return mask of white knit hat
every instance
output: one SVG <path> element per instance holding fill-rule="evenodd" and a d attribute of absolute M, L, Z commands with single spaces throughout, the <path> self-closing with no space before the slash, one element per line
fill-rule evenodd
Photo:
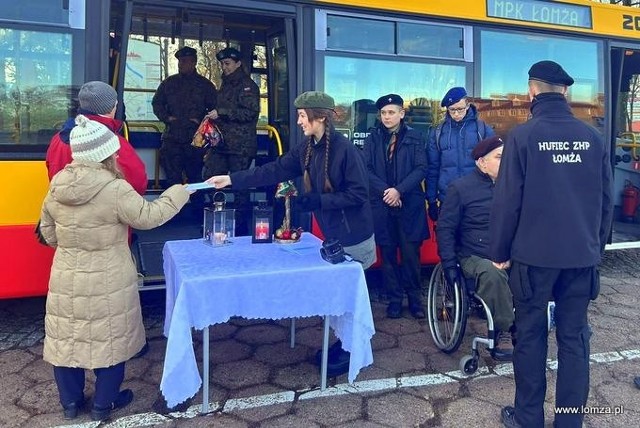
<path fill-rule="evenodd" d="M 98 122 L 90 120 L 83 115 L 78 115 L 75 120 L 76 126 L 70 131 L 70 145 L 73 159 L 101 162 L 115 153 L 120 149 L 120 145 L 118 137 L 106 127 Z"/>

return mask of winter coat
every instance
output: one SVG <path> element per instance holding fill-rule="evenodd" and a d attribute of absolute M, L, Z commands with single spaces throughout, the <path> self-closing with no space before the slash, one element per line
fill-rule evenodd
<path fill-rule="evenodd" d="M 323 192 L 325 174 L 326 136 L 311 146 L 311 155 L 309 171 L 313 193 L 320 193 L 321 207 L 313 212 L 326 239 L 335 238 L 344 246 L 352 246 L 360 243 L 373 236 L 373 223 L 368 194 L 368 182 L 362 154 L 349 140 L 340 133 L 333 131 L 330 136 L 328 176 L 335 191 L 327 193 Z M 254 186 L 273 184 L 303 176 L 308 141 L 295 145 L 292 149 L 274 161 L 252 169 L 231 173 L 232 187 L 242 189 Z"/>
<path fill-rule="evenodd" d="M 475 169 L 475 162 L 471 155 L 472 150 L 480 140 L 495 135 L 493 129 L 477 117 L 477 111 L 475 106 L 471 104 L 464 118 L 459 122 L 454 121 L 447 111 L 444 121 L 430 131 L 427 149 L 428 167 L 426 178 L 427 182 L 426 196 L 428 201 L 432 203 L 438 200 L 443 204 L 448 186 L 455 179 L 468 174 Z"/>
<path fill-rule="evenodd" d="M 575 117 L 564 95 L 556 93 L 544 93 L 536 96 L 531 108 L 532 118 L 511 131 L 504 145 L 499 176 L 497 180 L 490 224 L 492 239 L 490 253 L 492 261 L 501 262 L 509 260 L 532 266 L 561 269 L 590 267 L 598 264 L 609 236 L 613 213 L 612 176 L 609 145 L 605 144 L 599 131 Z"/>
<path fill-rule="evenodd" d="M 238 154 L 252 158 L 257 155 L 257 137 L 256 128 L 260 110 L 260 94 L 258 86 L 244 71 L 241 67 L 229 75 L 222 75 L 222 83 L 217 95 L 217 110 L 219 118 L 215 120 L 219 127 L 224 139 L 224 144 L 221 149 L 215 148 L 218 153 Z"/>
<path fill-rule="evenodd" d="M 118 179 L 100 162 L 74 161 L 53 178 L 42 208 L 40 230 L 48 245 L 56 248 L 49 283 L 45 320 L 44 360 L 56 366 L 85 368 L 89 369 L 109 367 L 129 359 L 141 349 L 145 342 L 138 291 L 137 270 L 127 242 L 128 225 L 140 229 L 150 229 L 164 223 L 174 216 L 189 199 L 189 193 L 180 185 L 172 186 L 153 202 L 148 202 L 123 179 Z"/>
<path fill-rule="evenodd" d="M 205 77 L 195 72 L 189 75 L 176 74 L 168 77 L 159 86 L 152 100 L 153 113 L 166 125 L 162 138 L 163 143 L 173 145 L 190 145 L 200 123 L 207 113 L 217 107 L 217 94 L 215 85 Z M 176 120 L 169 121 L 169 117 L 174 117 Z"/>
<path fill-rule="evenodd" d="M 402 122 L 398 132 L 397 140 L 392 160 L 388 160 L 387 147 L 391 136 L 384 125 L 380 124 L 369 134 L 364 143 L 365 162 L 368 170 L 370 200 L 373 218 L 376 243 L 380 245 L 393 245 L 399 243 L 393 241 L 389 228 L 389 216 L 400 216 L 403 230 L 409 242 L 420 242 L 429 237 L 426 218 L 425 195 L 421 185 L 427 170 L 427 162 L 424 147 L 424 138 L 421 133 Z M 401 195 L 402 207 L 398 208 L 388 206 L 383 200 L 383 191 L 391 187 L 395 188 Z"/>
<path fill-rule="evenodd" d="M 143 195 L 147 189 L 148 182 L 144 163 L 135 151 L 133 147 L 120 133 L 123 126 L 123 122 L 115 119 L 85 112 L 80 109 L 80 113 L 85 114 L 90 119 L 98 122 L 104 125 L 118 136 L 120 144 L 118 155 L 117 163 L 125 178 L 134 188 L 138 194 Z M 70 132 L 75 126 L 75 118 L 70 118 L 64 124 L 62 129 L 51 140 L 46 156 L 46 164 L 50 182 L 53 177 L 56 174 L 72 161 L 71 150 L 69 143 Z"/>
<path fill-rule="evenodd" d="M 494 182 L 489 176 L 476 168 L 469 174 L 453 181 L 448 187 L 447 196 L 441 208 L 436 228 L 436 233 L 438 248 L 438 253 L 444 268 L 451 268 L 456 266 L 458 258 L 467 257 L 473 255 L 489 260 L 489 245 L 490 241 L 489 224 L 494 188 Z"/>

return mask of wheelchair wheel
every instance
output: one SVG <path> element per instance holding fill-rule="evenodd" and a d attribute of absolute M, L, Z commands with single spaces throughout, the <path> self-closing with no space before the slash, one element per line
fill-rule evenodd
<path fill-rule="evenodd" d="M 478 367 L 478 358 L 475 358 L 471 355 L 466 355 L 462 357 L 459 363 L 459 367 L 461 372 L 466 375 L 472 375 L 477 371 Z"/>
<path fill-rule="evenodd" d="M 444 276 L 444 272 L 440 263 L 434 269 L 430 279 L 427 298 L 427 317 L 432 338 L 439 349 L 446 353 L 452 353 L 456 351 L 460 345 L 464 336 L 467 319 L 467 298 L 465 286 L 457 283 L 453 286 L 450 286 Z"/>

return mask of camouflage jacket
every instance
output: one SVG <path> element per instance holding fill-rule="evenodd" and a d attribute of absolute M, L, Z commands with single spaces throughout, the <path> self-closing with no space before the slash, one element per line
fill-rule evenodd
<path fill-rule="evenodd" d="M 190 144 L 200 122 L 206 114 L 217 106 L 217 94 L 215 85 L 211 81 L 200 75 L 195 73 L 190 75 L 184 75 L 176 74 L 169 77 L 160 84 L 152 100 L 153 111 L 160 121 L 165 122 L 166 128 L 162 138 L 164 142 L 184 144 Z M 175 116 L 176 120 L 169 122 L 169 116 Z M 198 123 L 191 120 L 195 119 Z"/>
<path fill-rule="evenodd" d="M 260 109 L 259 87 L 241 68 L 239 68 L 228 76 L 223 76 L 221 87 L 218 93 L 218 102 L 217 111 L 220 119 L 216 120 L 224 139 L 224 147 L 219 153 L 240 154 L 250 157 L 256 157 L 257 145 L 256 127 Z"/>

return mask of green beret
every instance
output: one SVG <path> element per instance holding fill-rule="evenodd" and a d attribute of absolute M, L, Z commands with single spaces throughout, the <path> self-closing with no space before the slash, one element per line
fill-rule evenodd
<path fill-rule="evenodd" d="M 335 104 L 334 99 L 330 96 L 323 92 L 317 91 L 308 91 L 303 93 L 296 98 L 294 102 L 294 106 L 299 109 L 314 108 L 328 109 L 332 110 L 335 108 Z"/>
<path fill-rule="evenodd" d="M 231 47 L 227 47 L 216 54 L 216 59 L 221 62 L 225 59 L 231 58 L 232 59 L 236 62 L 241 61 L 241 56 L 240 52 L 236 49 Z"/>

